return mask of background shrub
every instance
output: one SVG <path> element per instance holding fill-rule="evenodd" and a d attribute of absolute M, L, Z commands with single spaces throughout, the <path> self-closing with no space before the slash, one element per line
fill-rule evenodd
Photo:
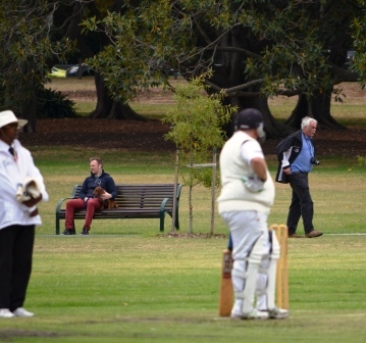
<path fill-rule="evenodd" d="M 74 109 L 75 102 L 66 98 L 66 95 L 59 91 L 53 90 L 49 88 L 43 88 L 38 92 L 37 103 L 37 108 L 38 118 L 69 118 L 76 117 L 76 113 Z"/>

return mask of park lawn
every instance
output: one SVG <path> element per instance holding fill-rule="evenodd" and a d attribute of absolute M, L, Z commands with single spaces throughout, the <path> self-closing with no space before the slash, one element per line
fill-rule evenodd
<path fill-rule="evenodd" d="M 124 235 L 73 237 L 38 235 L 35 242 L 34 267 L 26 304 L 27 308 L 35 311 L 36 317 L 28 319 L 18 318 L 0 321 L 0 342 L 231 342 L 363 342 L 366 333 L 365 322 L 365 311 L 366 297 L 363 287 L 366 275 L 364 266 L 366 242 L 366 235 L 348 236 L 327 235 L 316 240 L 289 240 L 290 307 L 291 315 L 287 320 L 249 321 L 232 321 L 218 316 L 218 299 L 221 253 L 226 242 L 222 239 L 206 238 L 133 237 Z"/>
<path fill-rule="evenodd" d="M 315 206 L 315 213 L 314 224 L 316 228 L 327 233 L 337 234 L 350 233 L 366 233 L 366 219 L 364 213 L 364 201 L 366 189 L 366 180 L 365 167 L 358 167 L 356 158 L 332 158 L 323 158 L 321 165 L 310 174 L 311 191 Z M 44 225 L 38 228 L 38 234 L 53 234 L 55 229 L 55 208 L 58 200 L 70 196 L 74 185 L 81 182 L 87 176 L 89 155 L 86 155 L 85 150 L 69 148 L 58 149 L 37 147 L 33 152 L 35 160 L 42 172 L 45 179 L 50 196 L 50 201 L 40 205 Z M 112 175 L 117 183 L 172 183 L 175 179 L 175 155 L 164 153 L 120 153 L 116 151 L 97 151 L 92 153 L 101 155 L 105 161 L 105 170 Z M 151 236 L 159 233 L 158 219 L 142 220 L 133 219 L 129 220 L 103 220 L 95 221 L 92 227 L 92 234 L 120 234 L 122 225 L 124 234 L 134 234 Z M 196 185 L 193 189 L 193 232 L 198 233 L 210 233 L 211 203 L 211 190 Z M 276 196 L 269 220 L 271 224 L 285 224 L 291 194 L 289 186 L 276 183 Z M 183 233 L 187 231 L 189 226 L 188 195 L 188 187 L 184 186 L 182 192 L 180 204 L 180 220 Z M 224 234 L 228 231 L 215 210 L 215 233 Z M 268 161 L 273 179 L 276 171 L 276 162 L 272 155 Z M 170 231 L 171 223 L 170 217 L 166 217 L 165 224 L 166 230 Z M 76 221 L 77 230 L 81 230 L 83 221 Z M 188 168 L 182 167 L 179 171 L 186 173 Z M 219 190 L 215 190 L 215 197 L 219 195 Z M 178 182 L 183 182 L 181 175 Z"/>
<path fill-rule="evenodd" d="M 87 174 L 88 164 L 84 150 L 37 147 L 33 152 L 36 163 L 44 176 L 50 196 L 50 202 L 41 204 L 40 209 L 44 224 L 37 229 L 33 270 L 25 306 L 36 313 L 36 317 L 28 319 L 18 318 L 0 321 L 0 342 L 251 342 L 363 342 L 365 337 L 366 297 L 363 287 L 366 279 L 364 263 L 366 256 L 366 222 L 364 211 L 366 185 L 365 167 L 358 167 L 356 159 L 329 158 L 310 174 L 311 189 L 315 205 L 315 227 L 326 234 L 314 240 L 298 239 L 289 241 L 290 319 L 279 321 L 233 321 L 218 316 L 218 300 L 221 254 L 227 243 L 227 229 L 215 212 L 215 236 L 210 236 L 211 191 L 200 186 L 195 187 L 193 193 L 193 233 L 202 235 L 188 236 L 188 187 L 184 187 L 180 204 L 181 236 L 170 237 L 171 220 L 168 216 L 165 221 L 166 233 L 160 233 L 158 219 L 138 220 L 94 220 L 90 236 L 63 237 L 54 235 L 54 214 L 56 203 L 60 198 L 69 196 L 73 185 L 81 182 Z M 119 153 L 115 151 L 97 151 L 107 161 L 105 167 L 118 183 L 174 182 L 174 154 Z M 290 197 L 289 186 L 276 184 L 276 199 L 269 220 L 270 224 L 285 224 Z M 274 177 L 276 165 L 273 158 L 269 158 L 270 171 Z M 83 221 L 77 221 L 77 232 L 81 230 Z"/>

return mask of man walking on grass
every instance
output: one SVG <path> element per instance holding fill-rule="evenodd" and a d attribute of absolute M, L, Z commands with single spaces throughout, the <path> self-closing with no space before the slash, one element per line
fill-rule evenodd
<path fill-rule="evenodd" d="M 296 233 L 297 226 L 301 216 L 304 224 L 305 237 L 309 238 L 320 237 L 323 233 L 314 229 L 313 222 L 314 208 L 309 189 L 308 176 L 314 165 L 321 163 L 315 157 L 315 153 L 314 144 L 312 139 L 316 132 L 317 126 L 317 122 L 314 118 L 308 117 L 303 117 L 301 125 L 301 130 L 297 131 L 286 138 L 279 143 L 276 148 L 276 153 L 279 161 L 276 181 L 282 183 L 290 183 L 292 190 L 292 198 L 287 220 L 288 234 L 289 238 L 302 238 L 303 236 Z"/>

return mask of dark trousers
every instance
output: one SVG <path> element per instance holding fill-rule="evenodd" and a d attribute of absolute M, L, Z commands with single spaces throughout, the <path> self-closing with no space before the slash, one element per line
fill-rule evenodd
<path fill-rule="evenodd" d="M 15 225 L 0 230 L 0 308 L 7 308 L 13 311 L 18 307 L 22 307 L 25 301 L 26 293 L 31 273 L 33 249 L 35 232 L 35 225 L 25 226 Z"/>
<path fill-rule="evenodd" d="M 310 194 L 308 182 L 308 173 L 295 173 L 290 175 L 289 180 L 292 190 L 292 198 L 290 207 L 288 215 L 287 224 L 289 231 L 289 235 L 296 233 L 297 226 L 301 216 L 303 220 L 304 229 L 306 235 L 307 234 L 314 230 L 313 223 L 314 208 L 312 199 Z"/>

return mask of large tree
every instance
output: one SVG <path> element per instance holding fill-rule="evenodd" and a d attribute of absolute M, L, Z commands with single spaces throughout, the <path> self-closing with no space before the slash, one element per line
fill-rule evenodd
<path fill-rule="evenodd" d="M 81 33 L 80 23 L 89 16 L 105 16 L 109 7 L 113 12 L 116 1 L 74 0 L 34 0 L 30 1 L 20 0 L 7 1 L 3 0 L 0 3 L 0 41 L 2 49 L 0 56 L 0 109 L 11 109 L 20 117 L 28 119 L 29 123 L 26 128 L 27 133 L 35 131 L 37 115 L 37 102 L 45 83 L 48 81 L 48 74 L 53 64 L 63 62 L 77 63 L 92 57 L 98 53 L 102 53 L 105 47 L 109 42 L 105 34 Z M 120 119 L 143 119 L 130 108 L 126 102 L 113 98 L 113 94 L 107 93 L 104 84 L 104 79 L 98 72 L 95 77 L 98 94 L 97 108 L 89 115 L 94 118 L 103 117 L 103 118 L 114 117 Z"/>
<path fill-rule="evenodd" d="M 158 1 L 114 1 L 122 5 L 123 10 L 112 12 L 100 20 L 91 18 L 83 23 L 88 30 L 105 34 L 109 41 L 109 47 L 89 61 L 103 76 L 108 90 L 116 99 L 129 100 L 138 86 L 149 86 L 161 82 L 166 84 L 166 80 L 157 78 L 153 66 L 167 62 L 180 68 L 182 75 L 188 79 L 211 68 L 214 72 L 213 77 L 206 80 L 213 92 L 224 90 L 227 94 L 226 102 L 240 108 L 255 107 L 261 110 L 265 117 L 266 129 L 270 136 L 282 136 L 288 133 L 288 127 L 277 122 L 271 114 L 267 101 L 268 97 L 280 95 L 299 96 L 299 101 L 288 121 L 289 125 L 297 127 L 304 114 L 317 118 L 323 127 L 341 128 L 330 114 L 330 103 L 335 84 L 348 80 L 357 80 L 358 75 L 365 79 L 361 64 L 353 71 L 342 69 L 346 58 L 347 49 L 356 49 L 356 60 L 365 53 L 360 37 L 364 35 L 365 1 L 308 0 L 300 1 L 227 1 L 162 0 Z"/>
<path fill-rule="evenodd" d="M 67 53 L 74 49 L 72 42 L 66 39 L 52 39 L 53 15 L 58 6 L 63 3 L 68 5 L 72 1 L 53 0 L 35 0 L 31 1 L 19 0 L 6 1 L 2 0 L 0 4 L 0 43 L 1 47 L 0 60 L 0 109 L 6 109 L 11 108 L 18 116 L 28 119 L 27 131 L 35 131 L 37 92 L 46 81 L 46 77 L 49 70 L 48 62 L 54 58 L 61 60 L 65 59 Z"/>
<path fill-rule="evenodd" d="M 109 52 L 110 38 L 105 32 L 88 32 L 82 29 L 81 23 L 88 18 L 93 18 L 93 20 L 100 20 L 109 13 L 124 13 L 123 6 L 124 1 L 99 1 L 79 2 L 75 2 L 72 7 L 60 6 L 55 14 L 60 26 L 68 19 L 67 24 L 62 31 L 63 37 L 75 42 L 76 48 L 75 54 L 69 57 L 69 61 L 76 62 L 84 61 L 95 56 L 101 56 L 100 65 L 95 66 L 95 80 L 97 95 L 97 102 L 95 110 L 88 114 L 90 118 L 127 119 L 140 120 L 144 120 L 128 105 L 129 95 L 128 97 L 108 91 L 105 80 L 107 73 L 116 73 L 120 78 L 120 85 L 131 76 L 123 73 L 123 70 L 111 70 L 113 64 L 107 65 L 103 63 L 103 56 Z"/>
<path fill-rule="evenodd" d="M 29 130 L 34 131 L 36 91 L 45 82 L 48 69 L 55 61 L 73 58 L 77 61 L 87 60 L 96 71 L 96 81 L 98 100 L 96 108 L 89 116 L 96 118 L 142 119 L 127 105 L 139 88 L 161 85 L 169 87 L 168 78 L 160 71 L 166 62 L 178 69 L 187 80 L 212 68 L 214 76 L 206 80 L 211 92 L 225 91 L 227 95 L 225 102 L 240 108 L 255 107 L 264 113 L 266 129 L 270 136 L 281 136 L 288 133 L 290 127 L 279 123 L 272 117 L 267 101 L 268 97 L 280 95 L 298 96 L 298 102 L 286 124 L 297 127 L 303 115 L 312 115 L 325 127 L 341 127 L 331 116 L 330 107 L 331 97 L 338 94 L 335 85 L 343 81 L 358 80 L 364 85 L 366 80 L 365 33 L 365 0 L 349 0 L 340 2 L 335 0 L 294 0 L 290 1 L 248 0 L 161 0 L 157 1 L 143 0 L 20 0 L 8 1 L 2 0 L 0 4 L 0 38 L 3 49 L 0 55 L 0 104 L 1 108 L 12 107 L 20 115 L 30 120 Z M 357 50 L 351 71 L 342 68 L 346 58 L 347 49 Z"/>

